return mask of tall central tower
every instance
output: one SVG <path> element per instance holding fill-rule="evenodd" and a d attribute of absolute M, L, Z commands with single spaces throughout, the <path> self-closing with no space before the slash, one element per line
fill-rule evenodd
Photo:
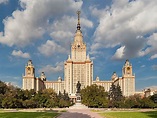
<path fill-rule="evenodd" d="M 71 49 L 71 56 L 73 61 L 78 62 L 84 62 L 86 59 L 86 45 L 83 41 L 83 37 L 82 32 L 80 29 L 81 29 L 80 24 L 80 11 L 77 12 L 78 16 L 78 20 L 77 29 L 75 34 L 74 41 L 72 44 Z"/>
<path fill-rule="evenodd" d="M 93 76 L 93 62 L 90 60 L 89 55 L 87 57 L 86 52 L 86 45 L 83 41 L 83 37 L 81 29 L 80 20 L 80 11 L 78 11 L 77 14 L 78 14 L 78 18 L 77 29 L 75 34 L 73 43 L 71 45 L 71 57 L 70 54 L 67 60 L 64 64 L 64 72 L 65 88 L 66 92 L 68 92 L 71 96 L 75 94 L 76 92 L 76 86 L 78 82 L 78 80 L 81 84 L 81 88 L 83 88 L 87 86 L 88 85 L 90 86 L 92 84 Z"/>

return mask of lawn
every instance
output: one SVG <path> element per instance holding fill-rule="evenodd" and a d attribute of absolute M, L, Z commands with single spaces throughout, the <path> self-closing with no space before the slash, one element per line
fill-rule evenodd
<path fill-rule="evenodd" d="M 157 118 L 157 111 L 150 111 L 148 112 L 109 112 L 99 113 L 106 118 Z"/>
<path fill-rule="evenodd" d="M 0 118 L 55 118 L 55 116 L 56 116 L 60 113 L 48 112 L 2 112 L 4 113 L 0 113 Z"/>

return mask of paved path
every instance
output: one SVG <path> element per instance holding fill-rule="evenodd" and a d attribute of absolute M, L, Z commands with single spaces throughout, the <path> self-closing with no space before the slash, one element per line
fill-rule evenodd
<path fill-rule="evenodd" d="M 79 103 L 78 105 L 75 105 L 73 106 L 68 109 L 67 110 L 66 108 L 67 112 L 64 112 L 59 116 L 56 118 L 102 118 L 100 115 L 95 112 L 90 111 L 90 109 L 85 106 L 82 105 L 82 107 Z"/>
<path fill-rule="evenodd" d="M 58 117 L 56 118 L 103 118 L 101 116 L 94 112 L 90 111 L 90 109 L 69 109 L 68 111 L 63 113 Z"/>

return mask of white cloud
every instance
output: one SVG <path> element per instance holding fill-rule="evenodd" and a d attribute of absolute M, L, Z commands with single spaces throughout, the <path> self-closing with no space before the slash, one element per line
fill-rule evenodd
<path fill-rule="evenodd" d="M 150 37 L 147 38 L 147 45 L 146 49 L 141 51 L 140 54 L 141 55 L 143 56 L 148 54 L 152 54 L 152 57 L 151 55 L 150 59 L 154 59 L 157 58 L 157 53 L 156 55 L 157 49 L 157 45 L 156 47 L 157 41 L 157 33 L 153 33 Z"/>
<path fill-rule="evenodd" d="M 9 0 L 0 0 L 0 4 L 6 4 L 8 1 Z"/>
<path fill-rule="evenodd" d="M 24 10 L 17 10 L 13 12 L 11 17 L 7 17 L 3 20 L 4 26 L 4 32 L 0 33 L 3 35 L 1 36 L 0 37 L 0 43 L 5 44 L 9 46 L 17 45 L 22 47 L 27 45 L 30 43 L 34 42 L 34 41 L 42 38 L 43 34 L 45 34 L 49 28 L 48 28 L 51 23 L 50 21 L 53 21 L 53 19 L 56 19 L 63 15 L 69 13 L 67 14 L 75 13 L 81 7 L 83 2 L 82 1 L 76 2 L 72 0 L 47 0 L 24 0 L 20 0 L 20 4 L 23 9 Z"/>
<path fill-rule="evenodd" d="M 141 68 L 147 67 L 145 65 L 141 65 Z"/>
<path fill-rule="evenodd" d="M 11 55 L 15 56 L 16 57 L 26 58 L 30 58 L 30 54 L 28 53 L 24 53 L 20 50 L 16 51 L 17 50 L 13 50 Z"/>
<path fill-rule="evenodd" d="M 151 56 L 150 59 L 154 59 L 157 58 L 157 54 L 155 54 Z"/>
<path fill-rule="evenodd" d="M 40 51 L 40 53 L 46 56 L 50 56 L 56 53 L 67 53 L 67 50 L 59 45 L 53 41 L 51 40 L 46 40 L 48 41 L 44 44 L 42 44 L 39 48 L 38 46 L 38 50 Z"/>
<path fill-rule="evenodd" d="M 46 65 L 46 66 L 41 68 L 41 70 L 40 68 L 38 72 L 40 72 L 38 73 L 45 72 L 47 74 L 57 73 L 62 72 L 63 72 L 63 65 L 64 67 L 63 62 L 59 62 L 55 64 L 55 66 L 50 65 Z"/>
<path fill-rule="evenodd" d="M 148 86 L 150 87 L 146 87 L 145 89 L 157 90 L 157 86 Z"/>
<path fill-rule="evenodd" d="M 99 24 L 94 34 L 94 41 L 91 47 L 92 52 L 101 48 L 112 48 L 118 46 L 125 46 L 124 50 L 123 51 L 123 56 L 120 55 L 121 58 L 131 58 L 145 55 L 143 51 L 143 49 L 149 45 L 151 47 L 147 48 L 151 51 L 148 51 L 149 54 L 153 54 L 154 48 L 152 50 L 152 47 L 154 47 L 154 44 L 151 44 L 155 41 L 151 38 L 147 43 L 147 39 L 143 38 L 148 34 L 151 35 L 150 38 L 157 27 L 156 23 L 157 19 L 156 10 L 157 12 L 157 1 L 139 0 L 129 2 L 128 0 L 119 0 L 121 1 L 114 0 L 112 5 L 110 8 L 100 9 L 100 10 L 96 8 L 94 9 L 93 14 L 98 13 L 97 17 L 99 18 Z M 118 48 L 116 52 L 114 55 L 115 55 L 120 51 Z"/>
<path fill-rule="evenodd" d="M 113 55 L 112 59 L 123 59 L 124 58 L 124 54 L 125 46 L 124 46 L 120 47 L 120 48 L 115 51 L 117 52 Z"/>
<path fill-rule="evenodd" d="M 47 40 L 47 42 L 46 43 L 41 45 L 38 49 L 43 55 L 48 56 L 52 55 L 56 53 L 68 53 L 70 48 L 69 47 L 73 39 L 75 30 L 76 30 L 77 21 L 77 17 L 73 17 L 67 16 L 64 15 L 61 19 L 57 20 L 54 20 L 53 24 L 51 25 L 49 30 L 52 32 L 50 32 L 50 36 L 51 36 L 53 40 Z M 81 18 L 81 24 L 83 31 L 86 28 L 91 28 L 93 27 L 93 23 L 90 21 L 84 18 Z"/>
<path fill-rule="evenodd" d="M 63 47 L 67 49 L 69 49 L 69 45 L 70 45 L 73 39 L 75 30 L 76 30 L 77 21 L 77 17 L 65 16 L 65 15 L 59 20 L 55 20 L 52 25 L 51 27 L 51 31 L 53 32 L 50 33 L 51 37 Z M 81 24 L 82 30 L 85 30 L 85 28 L 91 28 L 93 27 L 93 23 L 89 20 L 81 17 Z"/>
<path fill-rule="evenodd" d="M 67 38 L 67 36 L 65 36 L 66 34 L 69 35 L 69 33 L 66 33 L 68 32 L 70 32 L 70 34 L 71 37 L 73 35 L 75 30 L 76 30 L 77 21 L 77 17 L 65 16 L 65 15 L 59 20 L 55 20 L 52 25 L 51 27 L 52 31 L 52 36 L 55 36 L 53 37 L 60 40 L 61 39 Z M 84 18 L 81 18 L 81 28 L 82 26 L 85 30 L 85 26 L 86 27 L 92 28 L 93 27 L 93 23 L 89 20 Z M 56 35 L 54 34 L 61 31 L 65 33 L 64 35 L 58 35 L 57 33 Z"/>
<path fill-rule="evenodd" d="M 152 65 L 152 69 L 155 70 L 157 70 L 157 65 Z"/>

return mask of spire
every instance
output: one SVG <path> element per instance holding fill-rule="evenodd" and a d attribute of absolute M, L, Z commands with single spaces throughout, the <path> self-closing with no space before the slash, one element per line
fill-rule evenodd
<path fill-rule="evenodd" d="M 125 66 L 130 66 L 130 63 L 128 59 L 127 59 L 125 63 Z"/>
<path fill-rule="evenodd" d="M 78 18 L 77 30 L 80 30 L 81 29 L 80 24 L 80 15 L 81 11 L 78 10 L 77 12 Z"/>

